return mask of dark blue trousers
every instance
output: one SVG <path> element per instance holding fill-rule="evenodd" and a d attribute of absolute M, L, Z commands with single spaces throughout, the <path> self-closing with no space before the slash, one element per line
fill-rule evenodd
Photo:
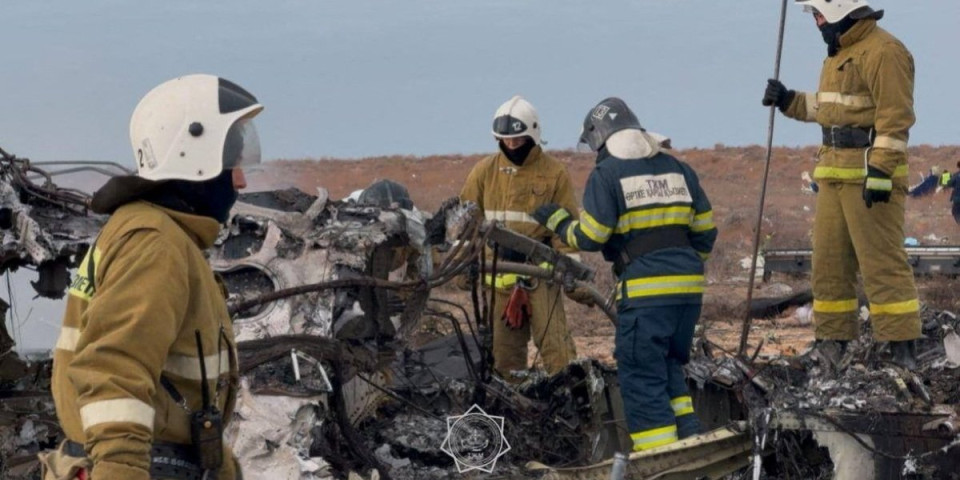
<path fill-rule="evenodd" d="M 682 367 L 689 359 L 694 330 L 701 311 L 701 304 L 630 308 L 622 309 L 618 312 L 619 322 L 617 331 L 615 355 L 627 422 L 636 450 L 651 448 L 700 433 L 700 424 L 694 412 Z"/>

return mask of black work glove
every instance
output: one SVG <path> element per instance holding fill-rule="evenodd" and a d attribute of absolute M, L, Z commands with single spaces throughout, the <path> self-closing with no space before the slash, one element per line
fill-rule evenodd
<path fill-rule="evenodd" d="M 783 83 L 775 79 L 769 79 L 762 102 L 763 106 L 770 106 L 774 105 L 782 111 L 786 110 L 792 102 L 796 94 L 795 90 L 788 90 Z"/>
<path fill-rule="evenodd" d="M 555 233 L 561 231 L 564 225 L 571 220 L 571 216 L 570 212 L 556 204 L 551 203 L 538 207 L 532 215 L 539 223 Z"/>
<path fill-rule="evenodd" d="M 892 183 L 891 176 L 872 166 L 868 166 L 868 170 L 863 189 L 863 198 L 868 209 L 872 208 L 874 202 L 886 203 L 889 202 L 892 191 Z"/>

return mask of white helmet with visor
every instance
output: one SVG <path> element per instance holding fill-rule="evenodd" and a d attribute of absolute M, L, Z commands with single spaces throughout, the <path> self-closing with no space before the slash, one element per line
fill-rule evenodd
<path fill-rule="evenodd" d="M 855 15 L 856 18 L 861 18 L 869 15 L 875 13 L 869 5 L 867 0 L 795 0 L 797 4 L 803 6 L 806 13 L 820 13 L 828 23 L 836 23 L 856 11 L 863 9 L 860 16 Z"/>
<path fill-rule="evenodd" d="M 523 137 L 530 136 L 537 145 L 541 144 L 541 131 L 537 111 L 528 101 L 519 96 L 515 96 L 501 105 L 496 112 L 493 120 L 492 133 L 498 139 Z"/>
<path fill-rule="evenodd" d="M 214 178 L 225 170 L 259 163 L 261 155 L 258 135 L 252 120 L 263 108 L 252 94 L 230 81 L 212 75 L 194 74 L 167 81 L 148 92 L 137 105 L 130 122 L 130 137 L 139 176 L 152 181 L 178 179 L 192 181 L 202 181 Z"/>

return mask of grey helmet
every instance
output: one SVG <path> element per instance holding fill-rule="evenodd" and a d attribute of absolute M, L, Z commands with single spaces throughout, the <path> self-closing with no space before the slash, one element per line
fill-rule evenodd
<path fill-rule="evenodd" d="M 397 204 L 401 209 L 410 210 L 413 208 L 413 203 L 407 189 L 402 185 L 396 182 L 386 179 L 374 182 L 362 192 L 357 200 L 358 204 L 370 205 L 382 208 L 390 208 L 393 204 Z"/>
<path fill-rule="evenodd" d="M 629 108 L 624 101 L 616 97 L 609 97 L 599 103 L 589 111 L 584 120 L 579 141 L 582 144 L 586 144 L 592 152 L 598 151 L 612 134 L 625 129 L 634 129 L 645 131 L 635 114 Z"/>

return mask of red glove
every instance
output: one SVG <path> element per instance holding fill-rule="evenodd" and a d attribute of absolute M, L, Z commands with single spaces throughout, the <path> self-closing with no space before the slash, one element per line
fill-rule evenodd
<path fill-rule="evenodd" d="M 529 295 L 526 289 L 522 287 L 519 284 L 514 287 L 508 300 L 502 318 L 510 329 L 519 329 L 529 320 L 531 308 L 529 302 Z"/>

